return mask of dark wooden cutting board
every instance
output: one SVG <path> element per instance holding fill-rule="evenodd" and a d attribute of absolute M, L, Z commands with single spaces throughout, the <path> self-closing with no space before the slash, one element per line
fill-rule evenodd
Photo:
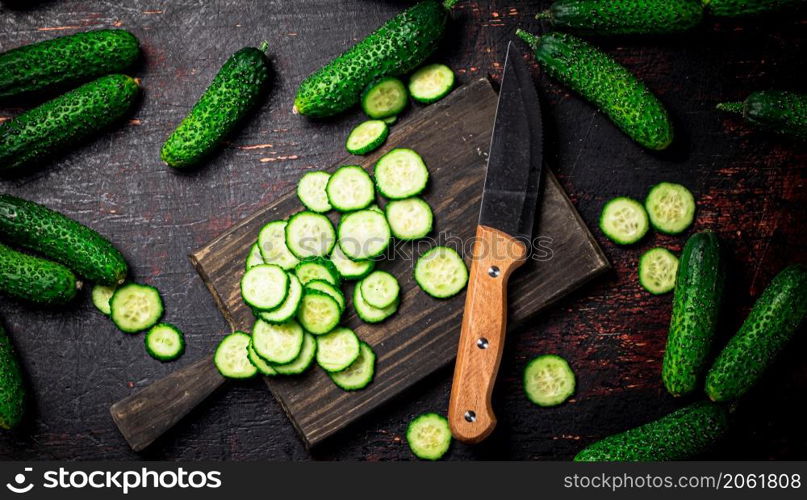
<path fill-rule="evenodd" d="M 334 385 L 321 369 L 314 369 L 301 376 L 266 378 L 267 384 L 308 446 L 314 445 L 395 396 L 436 370 L 451 362 L 455 357 L 465 296 L 464 292 L 448 300 L 435 300 L 418 289 L 411 276 L 414 260 L 436 241 L 463 250 L 466 260 L 470 252 L 478 214 L 497 97 L 487 80 L 480 79 L 458 89 L 441 101 L 411 114 L 410 118 L 394 126 L 386 145 L 379 151 L 366 157 L 349 157 L 331 167 L 331 171 L 341 165 L 358 163 L 369 170 L 380 155 L 394 147 L 410 147 L 422 155 L 430 171 L 430 184 L 424 196 L 435 212 L 435 229 L 432 242 L 400 243 L 396 260 L 380 262 L 378 268 L 390 271 L 400 280 L 402 301 L 398 313 L 382 324 L 368 325 L 360 321 L 349 306 L 343 322 L 373 347 L 377 355 L 377 370 L 373 384 L 360 392 L 345 392 Z M 544 188 L 535 234 L 541 238 L 540 252 L 513 276 L 510 286 L 510 329 L 606 270 L 609 264 L 552 173 L 546 169 Z M 189 256 L 233 330 L 250 331 L 255 318 L 240 297 L 239 282 L 244 270 L 244 261 L 261 227 L 269 221 L 286 218 L 303 207 L 292 190 L 249 217 Z M 346 295 L 351 297 L 353 286 L 349 283 Z"/>

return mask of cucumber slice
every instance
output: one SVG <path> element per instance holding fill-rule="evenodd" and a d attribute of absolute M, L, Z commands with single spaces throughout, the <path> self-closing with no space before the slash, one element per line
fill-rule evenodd
<path fill-rule="evenodd" d="M 241 279 L 240 286 L 242 298 L 251 307 L 261 310 L 272 310 L 281 305 L 288 295 L 289 283 L 289 276 L 280 266 L 273 264 L 261 264 L 246 271 Z"/>
<path fill-rule="evenodd" d="M 615 243 L 622 245 L 629 245 L 637 242 L 647 233 L 649 226 L 648 217 L 644 207 L 638 202 L 628 197 L 619 197 L 611 200 L 605 204 L 602 210 L 599 223 L 601 229 L 605 235 Z"/>
<path fill-rule="evenodd" d="M 331 204 L 337 211 L 346 212 L 365 208 L 371 204 L 375 198 L 375 192 L 373 182 L 369 175 L 359 166 L 350 165 L 341 167 L 332 175 L 326 187 L 326 193 Z"/>
<path fill-rule="evenodd" d="M 333 249 L 336 239 L 335 231 L 331 222 L 326 216 L 309 211 L 304 211 L 291 216 L 285 228 L 285 239 L 287 247 L 299 260 L 320 256 L 327 256 Z"/>
<path fill-rule="evenodd" d="M 373 210 L 366 209 L 347 214 L 343 216 L 338 227 L 339 245 L 344 254 L 350 259 L 359 260 L 372 259 L 382 254 L 388 247 L 391 235 L 389 226 L 384 215 Z"/>
<path fill-rule="evenodd" d="M 419 69 L 412 74 L 409 81 L 408 90 L 413 99 L 419 102 L 427 104 L 435 102 L 441 99 L 450 93 L 454 85 L 455 79 L 453 71 L 447 66 L 443 64 L 430 64 Z"/>
<path fill-rule="evenodd" d="M 257 243 L 264 263 L 278 265 L 285 270 L 293 269 L 299 261 L 289 250 L 286 243 L 286 230 L 287 222 L 283 220 L 269 222 L 263 227 L 259 233 Z"/>
<path fill-rule="evenodd" d="M 372 210 L 383 214 L 384 212 L 378 205 L 374 203 L 367 207 L 368 210 Z"/>
<path fill-rule="evenodd" d="M 114 324 L 122 331 L 128 333 L 134 333 L 146 330 L 157 324 L 164 311 L 163 301 L 157 289 L 150 286 L 131 283 L 117 289 L 110 300 L 111 318 Z"/>
<path fill-rule="evenodd" d="M 350 133 L 346 141 L 346 148 L 349 153 L 356 155 L 365 155 L 375 150 L 382 145 L 389 135 L 389 128 L 386 122 L 382 120 L 368 120 L 355 127 Z"/>
<path fill-rule="evenodd" d="M 332 208 L 325 192 L 325 188 L 330 178 L 330 174 L 323 171 L 316 171 L 304 174 L 297 185 L 297 195 L 300 200 L 307 209 L 319 213 L 329 212 Z"/>
<path fill-rule="evenodd" d="M 337 301 L 328 294 L 312 289 L 306 289 L 304 292 L 301 305 L 297 315 L 299 321 L 306 331 L 316 335 L 320 335 L 328 333 L 336 327 L 341 319 L 342 311 Z"/>
<path fill-rule="evenodd" d="M 301 284 L 305 285 L 313 280 L 323 280 L 334 285 L 338 286 L 340 279 L 339 273 L 334 265 L 331 261 L 320 257 L 318 257 L 301 262 L 295 269 L 295 273 L 300 280 Z"/>
<path fill-rule="evenodd" d="M 403 83 L 399 79 L 392 77 L 385 77 L 369 85 L 367 89 L 363 93 L 361 101 L 363 111 L 371 118 L 376 119 L 380 119 L 399 114 L 406 106 L 408 102 L 408 96 L 407 91 Z"/>
<path fill-rule="evenodd" d="M 110 301 L 116 290 L 117 286 L 96 285 L 93 286 L 91 294 L 92 301 L 94 305 L 99 311 L 108 316 L 110 315 L 111 311 Z"/>
<path fill-rule="evenodd" d="M 369 305 L 376 308 L 382 309 L 390 306 L 398 300 L 400 289 L 397 279 L 391 274 L 385 271 L 377 270 L 370 274 L 359 283 L 360 292 L 365 302 Z"/>
<path fill-rule="evenodd" d="M 290 362 L 298 356 L 302 348 L 304 332 L 300 324 L 293 320 L 280 324 L 272 324 L 259 319 L 254 324 L 252 334 L 252 346 L 256 353 L 267 362 L 281 364 Z"/>
<path fill-rule="evenodd" d="M 545 407 L 559 405 L 568 399 L 575 391 L 576 382 L 574 373 L 566 360 L 556 355 L 541 355 L 529 362 L 524 371 L 523 382 L 525 392 L 529 400 L 537 405 Z"/>
<path fill-rule="evenodd" d="M 305 333 L 302 347 L 298 356 L 292 361 L 286 364 L 281 364 L 273 365 L 273 369 L 278 373 L 284 375 L 294 375 L 302 373 L 311 365 L 315 356 L 317 348 L 317 343 L 313 335 L 309 333 Z"/>
<path fill-rule="evenodd" d="M 379 159 L 374 168 L 376 187 L 379 193 L 389 199 L 402 199 L 419 195 L 425 188 L 428 182 L 429 172 L 421 156 L 411 149 L 397 148 L 387 153 Z"/>
<path fill-rule="evenodd" d="M 375 261 L 371 260 L 354 261 L 345 256 L 340 246 L 336 245 L 330 257 L 330 259 L 342 279 L 349 280 L 357 280 L 362 278 L 371 272 L 375 266 Z"/>
<path fill-rule="evenodd" d="M 678 234 L 687 229 L 693 222 L 696 207 L 693 195 L 687 188 L 679 184 L 663 182 L 654 186 L 650 191 L 645 201 L 645 205 L 650 221 L 654 228 L 660 232 L 668 234 Z"/>
<path fill-rule="evenodd" d="M 264 311 L 256 310 L 257 315 L 260 319 L 269 323 L 276 324 L 283 323 L 295 317 L 300 305 L 303 293 L 303 287 L 300 281 L 295 275 L 289 274 L 289 287 L 287 296 L 281 305 L 270 311 Z"/>
<path fill-rule="evenodd" d="M 422 238 L 431 232 L 433 225 L 433 214 L 429 205 L 421 198 L 414 197 L 406 199 L 389 201 L 385 208 L 386 217 L 391 229 L 392 235 L 401 240 L 414 240 Z"/>
<path fill-rule="evenodd" d="M 345 311 L 346 303 L 345 297 L 342 291 L 332 284 L 323 280 L 312 280 L 305 285 L 306 289 L 316 290 L 331 296 L 338 304 L 342 313 Z"/>
<path fill-rule="evenodd" d="M 673 290 L 675 285 L 679 261 L 678 258 L 666 249 L 662 248 L 653 248 L 642 255 L 639 262 L 639 280 L 642 286 L 649 292 L 656 295 L 664 294 Z"/>
<path fill-rule="evenodd" d="M 245 270 L 247 270 L 258 265 L 266 263 L 263 258 L 261 254 L 260 248 L 257 242 L 251 246 L 249 253 L 245 262 Z"/>
<path fill-rule="evenodd" d="M 418 416 L 410 423 L 407 429 L 406 438 L 410 448 L 416 457 L 427 460 L 439 460 L 448 450 L 452 440 L 452 436 L 448 422 L 446 418 L 435 413 L 429 413 Z"/>
<path fill-rule="evenodd" d="M 248 355 L 248 350 L 251 340 L 250 336 L 243 332 L 238 331 L 226 336 L 219 344 L 214 355 L 214 364 L 223 377 L 227 378 L 242 379 L 251 378 L 257 374 L 257 369 L 250 361 Z"/>
<path fill-rule="evenodd" d="M 316 359 L 319 366 L 323 368 L 326 372 L 338 372 L 343 370 L 350 366 L 360 355 L 360 341 L 354 332 L 348 328 L 341 327 L 335 329 L 329 333 L 317 337 L 317 346 Z"/>
<path fill-rule="evenodd" d="M 414 278 L 421 289 L 429 295 L 436 298 L 449 298 L 459 293 L 466 285 L 468 281 L 468 270 L 463 260 L 455 250 L 444 246 L 437 246 L 424 253 L 417 261 L 414 271 Z"/>
<path fill-rule="evenodd" d="M 397 300 L 391 305 L 382 309 L 376 308 L 368 304 L 364 299 L 361 293 L 360 286 L 358 285 L 354 288 L 353 301 L 353 305 L 359 318 L 366 323 L 378 323 L 384 321 L 397 311 L 400 302 Z"/>
<path fill-rule="evenodd" d="M 167 323 L 161 323 L 152 327 L 145 335 L 145 344 L 146 350 L 150 356 L 160 361 L 168 361 L 176 359 L 183 354 L 185 347 L 184 335 L 178 328 L 171 324 Z"/>
<path fill-rule="evenodd" d="M 360 352 L 358 358 L 350 365 L 342 371 L 328 374 L 335 385 L 346 391 L 360 390 L 366 387 L 373 380 L 375 369 L 376 356 L 368 344 L 360 341 Z"/>
<path fill-rule="evenodd" d="M 397 115 L 388 117 L 382 119 L 388 126 L 392 125 L 396 123 L 398 119 L 398 116 Z"/>
<path fill-rule="evenodd" d="M 258 355 L 254 349 L 252 343 L 250 343 L 247 349 L 248 355 L 248 360 L 254 365 L 258 372 L 266 376 L 272 376 L 277 375 L 278 372 L 265 360 Z"/>

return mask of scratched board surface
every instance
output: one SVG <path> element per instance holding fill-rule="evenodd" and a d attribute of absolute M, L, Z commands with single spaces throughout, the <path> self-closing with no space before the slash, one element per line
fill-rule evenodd
<path fill-rule="evenodd" d="M 358 110 L 324 122 L 311 122 L 289 113 L 294 91 L 300 80 L 409 3 L 375 0 L 247 1 L 133 0 L 123 3 L 86 0 L 42 1 L 15 8 L 0 2 L 0 50 L 86 29 L 117 26 L 129 29 L 141 39 L 146 58 L 133 72 L 143 80 L 144 97 L 129 121 L 53 161 L 48 169 L 14 181 L 0 180 L 0 190 L 45 203 L 111 236 L 132 264 L 134 279 L 158 286 L 166 299 L 167 319 L 186 330 L 188 352 L 174 364 L 161 364 L 145 355 L 142 337 L 121 334 L 83 298 L 71 309 L 49 311 L 0 297 L 0 313 L 22 356 L 32 397 L 29 421 L 18 431 L 0 434 L 0 456 L 6 458 L 161 459 L 310 459 L 280 408 L 259 380 L 227 385 L 146 452 L 133 454 L 116 430 L 108 412 L 111 403 L 208 354 L 228 327 L 185 256 L 290 188 L 304 170 L 329 166 L 344 156 L 343 141 L 349 129 L 363 119 Z M 787 262 L 805 260 L 805 236 L 807 157 L 804 146 L 752 131 L 734 119 L 714 113 L 714 103 L 765 88 L 807 89 L 807 77 L 802 70 L 807 16 L 803 11 L 764 19 L 709 21 L 691 34 L 667 37 L 599 39 L 595 42 L 647 82 L 669 108 L 679 136 L 671 152 L 651 155 L 629 142 L 602 115 L 535 69 L 536 82 L 545 98 L 548 154 L 557 176 L 590 227 L 594 227 L 604 201 L 619 194 L 642 198 L 653 183 L 666 180 L 688 184 L 698 199 L 697 229 L 717 230 L 730 252 L 732 272 L 721 341 L 733 330 L 770 278 Z M 651 235 L 633 249 L 619 249 L 594 232 L 615 269 L 608 277 L 565 300 L 509 337 L 495 398 L 500 423 L 497 432 L 480 447 L 452 446 L 448 459 L 568 459 L 587 442 L 659 416 L 683 404 L 665 394 L 659 376 L 671 296 L 651 297 L 641 290 L 634 277 L 639 254 L 656 245 L 680 251 L 685 238 Z M 268 40 L 275 77 L 272 90 L 254 118 L 202 169 L 182 176 L 167 170 L 157 159 L 161 143 L 232 51 Z M 735 413 L 732 436 L 708 458 L 807 459 L 807 431 L 803 425 L 803 397 L 807 384 L 807 363 L 802 355 L 807 344 L 803 330 L 791 349 Z M 548 28 L 532 18 L 551 2 L 460 1 L 445 41 L 435 59 L 452 65 L 463 83 L 484 75 L 500 78 L 506 42 L 518 25 L 537 32 Z M 403 437 L 408 420 L 424 411 L 446 411 L 451 370 L 447 368 L 315 450 L 315 459 L 412 459 Z M 552 409 L 535 408 L 522 395 L 519 374 L 530 357 L 550 351 L 568 358 L 578 375 L 578 392 L 568 404 Z M 0 102 L 0 117 L 7 120 L 31 102 Z"/>

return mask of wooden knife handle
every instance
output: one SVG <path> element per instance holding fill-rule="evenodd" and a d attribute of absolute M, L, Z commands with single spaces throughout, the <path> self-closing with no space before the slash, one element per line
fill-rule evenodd
<path fill-rule="evenodd" d="M 485 226 L 478 226 L 475 239 L 468 287 L 449 406 L 448 417 L 453 436 L 463 442 L 474 444 L 486 438 L 495 429 L 496 419 L 492 409 L 491 398 L 504 346 L 507 316 L 507 286 L 509 275 L 526 261 L 527 245 L 505 233 Z"/>
<path fill-rule="evenodd" d="M 119 430 L 134 451 L 143 450 L 186 415 L 224 383 L 225 379 L 218 371 L 214 365 L 212 356 L 208 356 L 153 383 L 142 390 L 113 404 L 110 409 L 112 417 Z"/>

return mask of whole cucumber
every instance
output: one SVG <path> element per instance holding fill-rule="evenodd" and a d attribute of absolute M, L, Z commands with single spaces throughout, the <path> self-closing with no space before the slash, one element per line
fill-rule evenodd
<path fill-rule="evenodd" d="M 655 421 L 603 439 L 590 445 L 581 451 L 574 457 L 574 461 L 583 462 L 636 462 L 682 460 L 700 454 L 706 451 L 725 434 L 728 427 L 727 411 L 720 405 L 702 401 L 675 411 Z"/>
<path fill-rule="evenodd" d="M 720 402 L 736 399 L 745 394 L 761 377 L 763 373 L 793 336 L 807 314 L 807 267 L 800 265 L 791 265 L 782 270 L 772 281 L 757 301 L 738 332 L 728 343 L 715 360 L 706 377 L 706 393 L 711 400 Z"/>
<path fill-rule="evenodd" d="M 115 29 L 106 29 L 68 35 L 21 47 L 0 54 L 0 98 L 14 96 L 43 89 L 47 87 L 67 84 L 90 79 L 109 73 L 119 73 L 133 64 L 139 56 L 140 52 L 139 42 L 135 36 L 125 30 Z"/>
<path fill-rule="evenodd" d="M 20 423 L 24 415 L 25 405 L 25 388 L 23 383 L 22 370 L 14 349 L 1 323 L 0 324 L 0 429 L 12 429 Z"/>
<path fill-rule="evenodd" d="M 0 194 L 0 236 L 28 249 L 35 251 L 68 267 L 84 278 L 99 284 L 114 285 L 122 283 L 126 278 L 128 267 L 123 256 L 109 241 L 95 231 L 64 215 L 39 204 L 6 194 Z"/>
<path fill-rule="evenodd" d="M 89 137 L 120 119 L 131 109 L 139 90 L 138 85 L 130 76 L 116 74 L 102 77 L 55 98 L 8 121 L 0 123 L 0 173 L 17 169 L 36 160 L 40 160 L 66 147 Z"/>
<path fill-rule="evenodd" d="M 699 0 L 557 0 L 545 11 L 537 15 L 536 18 L 549 20 L 554 27 L 592 35 L 633 34 L 663 34 L 686 31 L 699 24 L 703 17 L 703 7 Z"/>
<path fill-rule="evenodd" d="M 706 368 L 705 364 L 710 353 L 719 313 L 724 284 L 724 268 L 722 264 L 718 237 L 712 232 L 695 233 L 688 239 L 681 254 L 676 281 L 672 313 L 666 349 L 664 355 L 662 374 L 662 381 L 671 395 L 678 396 L 688 394 L 699 388 Z"/>
<path fill-rule="evenodd" d="M 793 92 L 772 90 L 755 92 L 748 96 L 744 102 L 730 102 L 717 104 L 717 109 L 740 114 L 746 120 L 754 126 L 780 134 L 788 135 L 801 140 L 807 140 L 807 95 Z"/>
<path fill-rule="evenodd" d="M 72 300 L 80 286 L 75 276 L 71 270 L 60 264 L 34 256 L 18 252 L 0 243 L 0 292 L 13 297 L 37 303 L 49 305 L 59 305 L 64 304 Z"/>
<path fill-rule="evenodd" d="M 161 157 L 169 166 L 179 168 L 195 165 L 216 150 L 221 142 L 256 105 L 269 79 L 269 64 L 265 54 L 266 46 L 260 48 L 248 47 L 239 50 L 226 61 L 210 85 L 178 127 L 168 138 L 161 150 Z"/>
<path fill-rule="evenodd" d="M 727 17 L 741 16 L 758 14 L 778 10 L 786 7 L 793 6 L 803 3 L 803 0 L 701 0 L 708 13 L 714 16 Z"/>
<path fill-rule="evenodd" d="M 448 11 L 458 0 L 444 0 L 442 4 L 435 0 L 425 0 L 414 5 L 388 21 L 378 29 L 304 80 L 298 89 L 293 108 L 302 115 L 317 117 L 327 117 L 343 112 L 358 103 L 363 90 L 376 79 L 387 76 L 398 76 L 409 72 L 422 64 L 437 47 L 443 34 L 448 17 Z"/>
<path fill-rule="evenodd" d="M 606 54 L 583 40 L 566 33 L 551 33 L 538 37 L 520 29 L 515 33 L 533 49 L 536 58 L 547 73 L 594 104 L 604 113 L 626 134 L 643 147 L 654 150 L 663 150 L 669 146 L 673 138 L 672 124 L 664 107 L 645 85 L 626 69 Z"/>

